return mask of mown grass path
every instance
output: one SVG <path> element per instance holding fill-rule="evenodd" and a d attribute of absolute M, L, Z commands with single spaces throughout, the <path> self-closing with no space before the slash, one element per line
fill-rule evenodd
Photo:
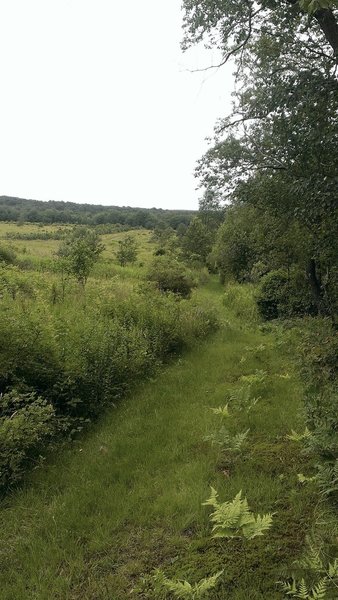
<path fill-rule="evenodd" d="M 224 324 L 219 332 L 160 373 L 155 379 L 144 384 L 114 409 L 81 440 L 62 452 L 44 468 L 35 473 L 23 489 L 5 501 L 1 511 L 1 529 L 2 535 L 0 597 L 5 600 L 117 600 L 148 597 L 136 590 L 141 576 L 151 572 L 154 567 L 161 567 L 169 577 L 178 577 L 195 581 L 224 568 L 222 583 L 210 597 L 222 599 L 277 599 L 282 597 L 275 583 L 281 573 L 301 551 L 314 508 L 314 495 L 297 484 L 297 473 L 309 468 L 296 445 L 284 437 L 292 428 L 304 429 L 301 414 L 301 389 L 284 349 L 277 348 L 274 334 L 242 327 L 230 318 L 230 324 Z M 201 504 L 209 495 L 211 484 L 219 490 L 221 500 L 232 499 L 241 488 L 254 512 L 276 512 L 271 532 L 244 545 L 240 540 L 211 540 L 208 510 Z M 209 408 L 225 404 L 225 397 L 239 387 L 242 376 L 253 374 L 257 370 L 264 370 L 267 375 L 259 391 L 261 399 L 249 413 L 230 407 L 229 429 L 234 433 L 250 428 L 247 449 L 235 459 L 223 454 L 202 439 L 217 427 L 217 418 Z M 217 302 L 221 289 L 214 283 L 204 293 Z"/>

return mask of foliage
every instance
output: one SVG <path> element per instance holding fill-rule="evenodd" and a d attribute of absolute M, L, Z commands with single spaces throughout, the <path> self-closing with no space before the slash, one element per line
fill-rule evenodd
<path fill-rule="evenodd" d="M 312 579 L 316 577 L 317 580 L 309 584 L 303 576 L 298 582 L 294 575 L 291 581 L 285 581 L 279 582 L 282 590 L 288 597 L 299 598 L 306 600 L 319 600 L 335 597 L 329 592 L 336 590 L 338 578 L 338 558 L 331 563 L 325 565 L 322 559 L 320 551 L 311 545 L 309 545 L 308 551 L 304 558 L 294 563 L 297 567 L 307 572 Z"/>
<path fill-rule="evenodd" d="M 174 259 L 169 258 L 165 256 L 159 256 L 153 261 L 148 274 L 148 280 L 154 282 L 160 291 L 165 292 L 170 292 L 187 299 L 191 294 L 192 290 L 197 284 L 193 277 L 192 273 L 180 262 Z"/>
<path fill-rule="evenodd" d="M 198 600 L 207 596 L 210 590 L 215 588 L 221 575 L 224 571 L 220 571 L 214 575 L 206 578 L 193 585 L 186 581 L 176 581 L 166 578 L 161 570 L 157 569 L 153 576 L 154 581 L 157 587 L 164 589 L 173 594 L 177 598 L 192 600 Z"/>
<path fill-rule="evenodd" d="M 334 315 L 337 310 L 337 251 L 338 221 L 336 195 L 336 165 L 338 130 L 336 62 L 338 39 L 337 2 L 327 1 L 290 0 L 284 3 L 273 1 L 220 2 L 216 0 L 186 0 L 184 4 L 184 49 L 202 41 L 220 53 L 219 66 L 231 59 L 235 61 L 237 82 L 232 113 L 217 121 L 214 139 L 209 149 L 199 162 L 196 171 L 201 186 L 210 197 L 233 204 L 227 211 L 217 242 L 218 263 L 223 279 L 233 277 L 239 281 L 248 281 L 255 263 L 263 262 L 269 271 L 294 269 L 299 280 L 282 287 L 285 294 L 282 309 L 287 315 L 320 313 Z"/>
<path fill-rule="evenodd" d="M 237 494 L 233 501 L 219 503 L 217 491 L 211 487 L 211 496 L 203 505 L 208 506 L 212 506 L 214 510 L 210 516 L 213 526 L 214 538 L 231 538 L 238 537 L 248 539 L 252 539 L 257 536 L 261 536 L 272 526 L 272 514 L 258 515 L 255 517 L 249 509 L 247 500 L 241 497 L 241 491 Z"/>
<path fill-rule="evenodd" d="M 242 285 L 234 283 L 228 283 L 226 286 L 223 298 L 223 303 L 227 311 L 234 315 L 236 318 L 241 320 L 242 326 L 252 327 L 252 326 L 256 325 L 259 319 L 255 298 L 255 288 L 250 284 Z"/>
<path fill-rule="evenodd" d="M 254 396 L 252 392 L 252 385 L 245 385 L 239 387 L 230 395 L 229 400 L 237 411 L 244 411 L 248 413 L 254 408 L 261 398 L 260 396 Z"/>
<path fill-rule="evenodd" d="M 58 252 L 58 256 L 62 261 L 62 266 L 66 272 L 75 277 L 81 285 L 85 285 L 91 270 L 98 259 L 104 248 L 97 233 L 93 230 L 81 228 L 75 228 L 65 239 L 60 246 Z"/>
<path fill-rule="evenodd" d="M 7 265 L 14 264 L 16 261 L 16 255 L 14 251 L 10 246 L 6 246 L 1 244 L 0 247 L 0 265 L 3 263 Z"/>
<path fill-rule="evenodd" d="M 32 278 L 26 275 L 15 266 L 10 266 L 4 267 L 0 265 L 0 295 L 9 294 L 14 301 L 18 295 L 25 297 L 34 297 L 34 291 L 31 280 Z"/>
<path fill-rule="evenodd" d="M 301 338 L 298 345 L 298 351 L 300 358 L 302 376 L 306 385 L 305 392 L 305 406 L 307 423 L 312 435 L 306 441 L 307 450 L 318 458 L 318 466 L 317 481 L 322 495 L 334 498 L 338 497 L 338 391 L 337 383 L 338 363 L 338 337 L 337 332 L 328 319 L 316 319 L 303 323 L 299 331 Z"/>
<path fill-rule="evenodd" d="M 223 451 L 238 453 L 242 450 L 243 446 L 247 440 L 249 429 L 243 432 L 232 435 L 230 433 L 226 428 L 223 427 L 217 431 L 205 436 L 204 440 L 209 441 L 214 445 L 220 446 Z"/>
<path fill-rule="evenodd" d="M 118 261 L 121 266 L 126 266 L 126 264 L 135 262 L 137 257 L 137 243 L 134 237 L 128 234 L 127 236 L 118 242 L 118 249 L 116 255 Z"/>
<path fill-rule="evenodd" d="M 181 223 L 188 225 L 191 219 L 195 216 L 195 212 L 186 210 L 143 209 L 128 207 L 94 205 L 55 201 L 38 201 L 5 196 L 0 196 L 0 221 L 8 221 L 50 224 L 54 223 L 61 224 L 67 223 L 91 226 L 95 225 L 104 226 L 115 224 L 119 224 L 128 228 L 141 227 L 152 229 L 161 223 L 176 229 Z"/>
<path fill-rule="evenodd" d="M 55 431 L 55 411 L 49 402 L 33 393 L 21 393 L 13 389 L 10 393 L 0 394 L 0 487 L 1 491 L 18 480 L 22 475 L 23 470 L 28 462 L 33 460 L 39 456 L 39 452 L 44 448 L 46 441 L 50 439 Z"/>
<path fill-rule="evenodd" d="M 50 300 L 50 286 L 54 280 L 48 280 L 43 276 L 22 273 L 15 267 L 0 268 L 0 393 L 7 395 L 14 389 L 19 394 L 36 394 L 54 414 L 55 429 L 51 429 L 46 437 L 52 439 L 55 432 L 64 429 L 75 433 L 119 399 L 138 381 L 152 374 L 158 365 L 194 342 L 195 338 L 202 338 L 218 326 L 216 314 L 201 302 L 193 301 L 177 302 L 173 296 L 164 295 L 148 286 L 143 290 L 137 290 L 127 284 L 90 282 L 84 291 L 70 284 L 64 299 Z M 22 430 L 29 442 L 40 423 L 32 409 L 38 405 L 31 403 L 33 433 L 27 430 L 26 422 Z M 14 417 L 4 414 L 3 430 L 11 432 L 19 421 L 19 414 Z M 8 440 L 10 455 L 15 454 L 15 446 L 11 444 L 11 433 L 5 433 L 3 454 Z M 18 465 L 27 464 L 23 456 L 21 461 L 23 442 L 18 441 Z M 4 481 L 11 481 L 10 464 L 2 467 Z M 25 413 L 20 413 L 20 422 L 28 418 L 28 408 Z M 18 477 L 22 469 L 18 467 L 13 468 Z M 41 404 L 41 415 L 45 415 L 45 409 Z"/>
<path fill-rule="evenodd" d="M 195 217 L 189 225 L 181 241 L 182 246 L 185 256 L 191 259 L 194 257 L 194 261 L 199 260 L 203 263 L 205 262 L 207 257 L 211 250 L 211 238 L 210 233 L 200 218 Z"/>
<path fill-rule="evenodd" d="M 215 415 L 219 415 L 223 418 L 228 418 L 229 416 L 228 404 L 225 404 L 227 405 L 216 407 L 218 408 L 212 408 L 210 409 Z"/>
<path fill-rule="evenodd" d="M 262 318 L 266 320 L 307 315 L 315 315 L 317 310 L 304 276 L 301 273 L 293 272 L 289 275 L 286 271 L 280 270 L 278 271 L 272 271 L 261 278 L 260 287 L 257 296 L 257 304 L 259 312 Z"/>
<path fill-rule="evenodd" d="M 286 438 L 292 441 L 300 442 L 307 439 L 312 435 L 308 428 L 306 427 L 303 433 L 298 433 L 294 430 L 292 428 L 291 433 L 292 434 L 287 434 Z"/>

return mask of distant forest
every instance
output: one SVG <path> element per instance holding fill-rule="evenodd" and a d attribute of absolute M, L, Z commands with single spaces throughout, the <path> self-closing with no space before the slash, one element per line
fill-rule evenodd
<path fill-rule="evenodd" d="M 90 225 L 119 224 L 134 227 L 143 227 L 147 229 L 152 229 L 162 225 L 171 227 L 175 230 L 181 223 L 188 225 L 195 215 L 195 211 L 181 210 L 147 209 L 127 207 L 108 206 L 85 204 L 78 204 L 70 202 L 56 201 L 37 201 L 5 196 L 0 196 L 0 221 L 29 222 L 38 222 L 47 224 L 60 223 L 69 223 Z"/>

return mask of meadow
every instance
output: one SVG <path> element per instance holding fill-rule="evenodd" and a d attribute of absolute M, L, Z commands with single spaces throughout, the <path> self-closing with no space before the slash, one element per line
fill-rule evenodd
<path fill-rule="evenodd" d="M 125 232 L 101 236 L 105 247 L 84 288 L 69 278 L 63 295 L 60 273 L 49 269 L 58 240 L 10 240 L 19 264 L 28 254 L 31 267 L 3 267 L 17 282 L 14 297 L 3 282 L 1 296 L 1 361 L 0 380 L 4 393 L 0 455 L 3 480 L 10 492 L 2 501 L 0 516 L 2 535 L 0 562 L 1 599 L 76 600 L 102 600 L 192 598 L 272 600 L 291 596 L 278 581 L 305 580 L 310 593 L 292 597 L 315 598 L 311 590 L 326 573 L 329 560 L 337 554 L 338 524 L 332 505 L 319 492 L 314 476 L 316 458 L 306 450 L 304 386 L 296 360 L 297 335 L 276 324 L 262 324 L 254 303 L 255 286 L 232 284 L 225 289 L 215 276 L 196 271 L 195 276 L 201 283 L 187 300 L 159 292 L 146 278 L 156 246 L 150 231 L 132 231 L 140 248 L 136 263 L 122 268 L 113 256 Z M 231 502 L 241 490 L 254 514 L 272 514 L 271 526 L 252 539 L 245 539 L 239 526 L 222 538 L 212 538 L 211 508 L 202 504 L 210 497 L 210 485 L 217 490 L 221 502 Z M 323 561 L 321 574 L 311 566 L 295 566 L 294 561 L 301 558 L 311 545 L 320 548 Z M 221 572 L 214 587 L 201 593 L 188 586 Z M 181 594 L 167 583 L 185 581 Z M 323 598 L 337 598 L 333 584 Z"/>

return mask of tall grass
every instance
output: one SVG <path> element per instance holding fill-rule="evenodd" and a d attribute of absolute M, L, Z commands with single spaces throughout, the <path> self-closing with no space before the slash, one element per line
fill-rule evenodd
<path fill-rule="evenodd" d="M 255 299 L 255 288 L 253 284 L 248 284 L 228 283 L 225 288 L 223 299 L 223 304 L 235 319 L 239 320 L 243 326 L 257 325 L 259 322 L 259 317 Z"/>

